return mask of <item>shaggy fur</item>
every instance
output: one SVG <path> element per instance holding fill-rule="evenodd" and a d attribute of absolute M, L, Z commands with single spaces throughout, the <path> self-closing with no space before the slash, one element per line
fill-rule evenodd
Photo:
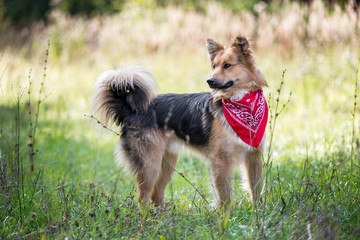
<path fill-rule="evenodd" d="M 267 84 L 259 69 L 256 65 L 248 42 L 246 38 L 238 36 L 229 48 L 225 48 L 220 44 L 211 39 L 207 39 L 207 47 L 212 68 L 212 73 L 208 81 L 211 93 L 179 94 L 165 94 L 157 95 L 155 82 L 149 73 L 139 65 L 128 65 L 116 70 L 109 70 L 100 75 L 95 85 L 95 92 L 93 102 L 93 113 L 97 115 L 102 123 L 109 125 L 113 123 L 121 127 L 121 136 L 118 148 L 118 158 L 125 163 L 129 171 L 135 175 L 138 186 L 138 199 L 141 204 L 147 204 L 151 200 L 157 205 L 162 205 L 164 198 L 164 191 L 171 178 L 176 166 L 178 154 L 174 145 L 182 143 L 202 153 L 210 162 L 212 173 L 213 181 L 217 191 L 217 201 L 219 209 L 230 204 L 232 171 L 236 163 L 242 163 L 245 177 L 250 192 L 250 196 L 253 201 L 260 198 L 262 167 L 262 150 L 265 142 L 264 137 L 260 146 L 256 149 L 247 145 L 236 135 L 227 122 L 224 116 L 221 98 L 240 97 L 249 92 L 259 89 Z"/>

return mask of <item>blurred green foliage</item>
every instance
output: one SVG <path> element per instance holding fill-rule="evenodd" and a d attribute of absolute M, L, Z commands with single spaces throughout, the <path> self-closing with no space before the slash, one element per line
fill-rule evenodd
<path fill-rule="evenodd" d="M 198 1 L 194 0 L 37 0 L 36 3 L 31 0 L 0 0 L 0 22 L 5 20 L 11 24 L 23 26 L 34 21 L 42 20 L 46 21 L 47 17 L 52 10 L 59 9 L 71 15 L 83 15 L 89 17 L 94 17 L 103 14 L 112 14 L 121 11 L 124 7 L 127 4 L 150 7 L 151 8 L 173 6 L 180 6 L 187 10 L 191 10 L 199 12 L 205 12 L 205 6 L 210 2 L 217 2 L 230 9 L 234 12 L 238 12 L 244 10 L 244 9 L 253 11 L 253 6 L 260 1 L 254 0 L 243 1 L 231 0 L 202 0 Z M 265 0 L 267 3 L 269 0 Z"/>
<path fill-rule="evenodd" d="M 239 12 L 243 10 L 246 10 L 253 11 L 254 5 L 258 3 L 259 2 L 269 2 L 272 0 L 262 0 L 264 1 L 252 0 L 242 1 L 224 0 L 226 1 L 216 0 L 219 2 L 225 7 L 232 10 L 234 12 Z"/>
<path fill-rule="evenodd" d="M 4 21 L 8 22 L 11 24 L 23 26 L 34 21 L 42 20 L 46 21 L 47 17 L 52 10 L 59 9 L 71 15 L 83 15 L 89 17 L 95 17 L 102 14 L 112 14 L 121 11 L 127 3 L 133 6 L 146 6 L 147 8 L 151 8 L 173 6 L 180 6 L 185 9 L 200 12 L 205 12 L 206 6 L 209 2 L 217 2 L 235 13 L 245 10 L 248 10 L 254 12 L 254 6 L 259 2 L 268 3 L 276 2 L 280 4 L 285 0 L 248 0 L 244 1 L 234 0 L 160 0 L 38 0 L 34 2 L 33 0 L 0 0 L 0 23 Z M 342 0 L 336 1 L 328 0 L 324 0 L 329 8 L 330 10 L 335 3 L 343 8 L 348 0 Z M 305 4 L 310 4 L 313 0 L 298 0 L 296 1 Z M 355 7 L 359 5 L 360 0 L 355 0 Z"/>
<path fill-rule="evenodd" d="M 18 26 L 23 26 L 31 23 L 34 21 L 42 20 L 46 22 L 47 17 L 52 10 L 59 9 L 71 15 L 83 15 L 89 17 L 95 17 L 102 14 L 111 14 L 119 12 L 123 9 L 126 4 L 130 4 L 133 6 L 146 6 L 146 8 L 151 8 L 173 6 L 180 6 L 185 9 L 205 13 L 205 6 L 210 2 L 217 2 L 230 9 L 234 12 L 238 12 L 245 9 L 252 10 L 254 5 L 260 1 L 254 0 L 245 1 L 229 0 L 202 0 L 198 1 L 194 0 L 38 0 L 35 2 L 32 0 L 0 0 L 0 23 L 5 21 L 10 24 Z M 265 0 L 267 3 L 269 0 Z"/>
<path fill-rule="evenodd" d="M 0 0 L 0 24 L 4 19 L 16 25 L 23 25 L 32 21 L 45 20 L 50 9 L 50 0 L 37 0 L 36 3 L 32 0 Z"/>
<path fill-rule="evenodd" d="M 82 14 L 86 15 L 87 16 L 96 16 L 100 14 L 109 13 L 109 14 L 117 12 L 121 10 L 126 0 L 62 0 L 59 5 L 59 8 L 66 12 L 70 13 L 71 15 Z"/>

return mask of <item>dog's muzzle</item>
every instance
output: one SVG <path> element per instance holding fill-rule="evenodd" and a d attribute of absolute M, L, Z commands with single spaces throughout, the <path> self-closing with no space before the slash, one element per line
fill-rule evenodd
<path fill-rule="evenodd" d="M 223 84 L 218 82 L 215 78 L 211 78 L 207 80 L 207 82 L 210 88 L 213 89 L 219 90 L 222 89 L 226 89 L 232 86 L 233 86 L 234 82 L 233 80 L 227 81 L 227 82 Z"/>

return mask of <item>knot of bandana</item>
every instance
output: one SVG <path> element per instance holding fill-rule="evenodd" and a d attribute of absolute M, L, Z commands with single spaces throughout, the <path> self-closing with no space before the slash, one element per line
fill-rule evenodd
<path fill-rule="evenodd" d="M 228 122 L 232 128 L 241 139 L 247 144 L 253 147 L 257 148 L 260 144 L 265 132 L 268 116 L 268 107 L 262 90 L 258 90 L 256 91 L 250 92 L 241 99 L 222 99 L 223 107 L 223 111 L 226 118 Z"/>

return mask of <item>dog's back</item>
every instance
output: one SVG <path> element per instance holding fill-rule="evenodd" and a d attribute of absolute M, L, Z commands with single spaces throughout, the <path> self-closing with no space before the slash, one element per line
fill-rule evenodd
<path fill-rule="evenodd" d="M 131 115 L 123 121 L 134 123 L 139 126 L 144 130 L 149 130 L 151 131 L 157 129 L 166 132 L 173 132 L 180 139 L 186 143 L 197 146 L 202 146 L 208 143 L 210 135 L 210 131 L 214 117 L 213 114 L 213 107 L 211 95 L 210 93 L 196 93 L 194 94 L 162 94 L 153 99 L 147 110 L 135 115 Z M 128 124 L 124 124 L 123 131 L 126 131 Z"/>

